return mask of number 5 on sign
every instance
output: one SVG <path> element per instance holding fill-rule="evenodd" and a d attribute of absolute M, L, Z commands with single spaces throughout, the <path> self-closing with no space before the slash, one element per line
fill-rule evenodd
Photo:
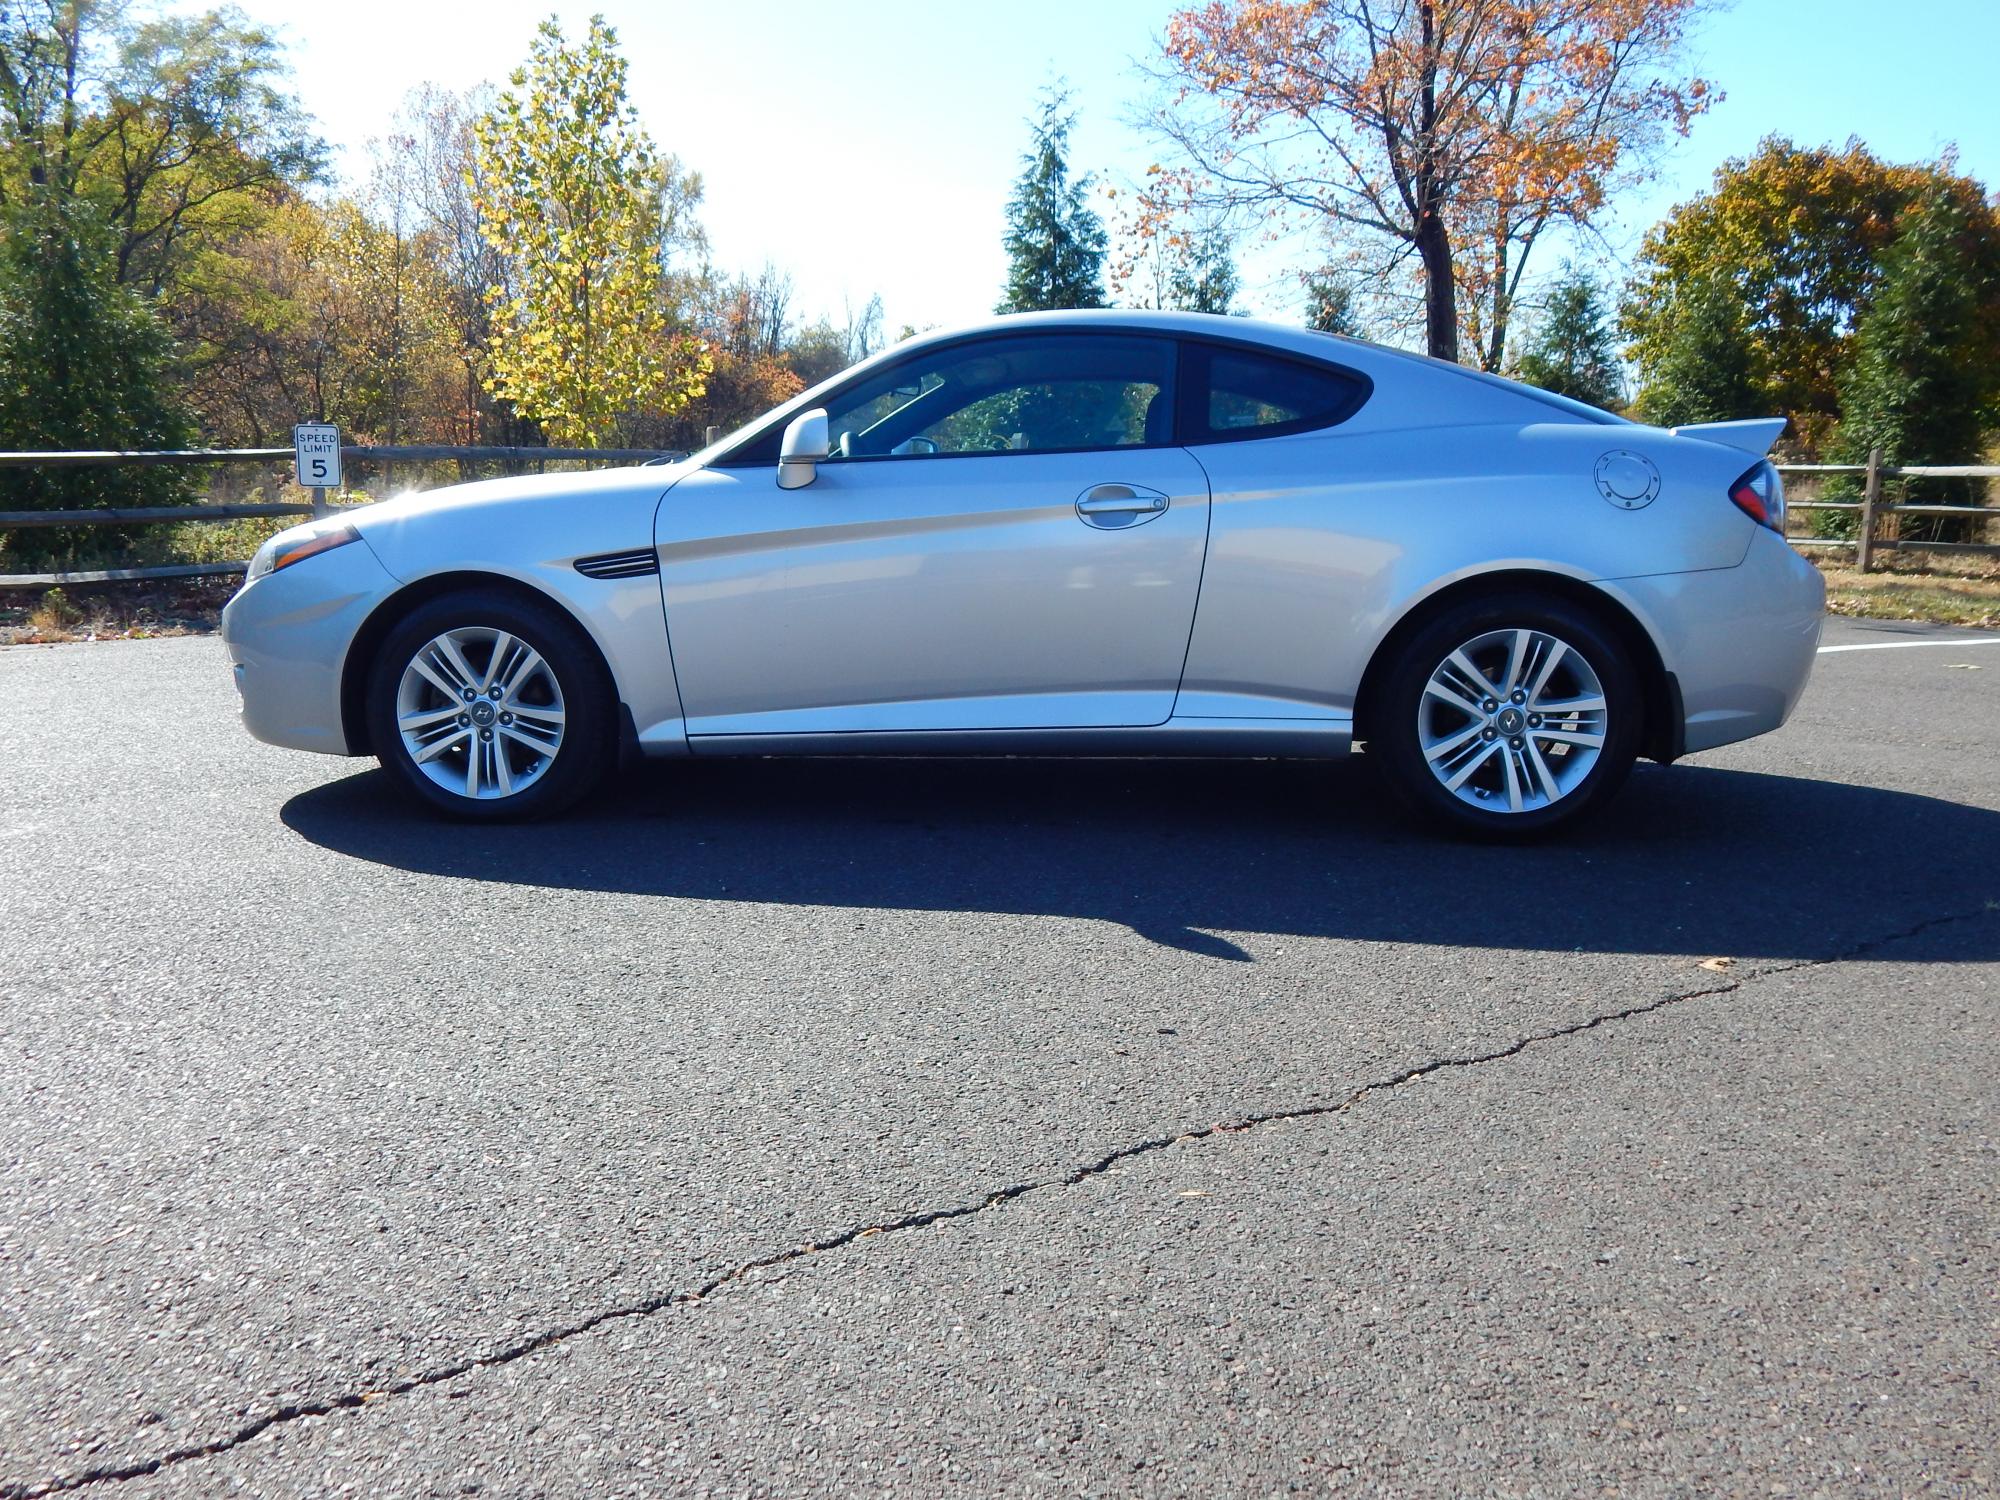
<path fill-rule="evenodd" d="M 297 484 L 306 488 L 339 488 L 341 484 L 341 453 L 338 427 L 331 424 L 307 423 L 294 426 L 294 440 Z"/>

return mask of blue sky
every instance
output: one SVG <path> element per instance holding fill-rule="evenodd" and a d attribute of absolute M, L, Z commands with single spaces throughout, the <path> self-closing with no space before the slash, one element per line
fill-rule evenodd
<path fill-rule="evenodd" d="M 596 8 L 617 28 L 631 67 L 631 91 L 655 140 L 704 174 L 707 224 L 719 265 L 754 269 L 768 259 L 794 275 L 800 311 L 810 316 L 883 295 L 889 327 L 956 323 L 988 312 L 1003 280 L 1002 209 L 1026 137 L 1024 118 L 1043 82 L 1064 75 L 1082 112 L 1075 157 L 1112 178 L 1139 175 L 1157 151 L 1128 121 L 1148 89 L 1138 70 L 1173 7 L 1164 0 L 1008 0 L 1004 5 L 908 0 L 842 6 L 801 0 L 602 0 L 601 5 L 487 0 L 475 8 L 417 0 L 237 0 L 256 19 L 279 26 L 291 47 L 297 88 L 352 174 L 365 171 L 365 141 L 382 133 L 404 92 L 425 80 L 458 89 L 504 76 L 524 58 L 536 24 L 553 8 L 573 30 Z M 1705 188 L 1716 165 L 1776 131 L 1813 144 L 1859 137 L 1891 160 L 1931 159 L 1955 142 L 1963 169 L 2000 189 L 2000 108 L 1992 68 L 2000 53 L 2000 0 L 1908 0 L 1892 9 L 1859 0 L 1739 0 L 1700 27 L 1692 57 L 1728 96 L 1674 151 L 1658 184 L 1623 201 L 1605 228 L 1624 251 L 1673 204 Z M 1269 252 L 1248 266 L 1244 301 L 1256 311 L 1285 312 L 1292 283 Z"/>

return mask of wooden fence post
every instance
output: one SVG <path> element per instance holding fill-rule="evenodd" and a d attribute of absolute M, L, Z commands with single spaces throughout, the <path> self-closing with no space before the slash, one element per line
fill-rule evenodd
<path fill-rule="evenodd" d="M 1876 509 L 1879 499 L 1882 450 L 1878 447 L 1871 449 L 1868 457 L 1858 534 L 1857 561 L 1859 571 L 1867 573 L 1873 570 L 1876 520 Z"/>

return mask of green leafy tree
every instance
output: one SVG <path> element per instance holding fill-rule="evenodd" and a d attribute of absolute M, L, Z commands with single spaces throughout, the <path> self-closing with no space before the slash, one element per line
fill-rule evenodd
<path fill-rule="evenodd" d="M 141 296 L 115 280 L 112 225 L 88 202 L 47 192 L 8 207 L 0 243 L 0 448 L 19 450 L 153 449 L 186 447 L 191 430 L 172 393 L 170 336 Z M 12 470 L 0 490 L 0 506 L 11 509 L 64 509 L 173 503 L 187 497 L 186 471 L 159 466 Z M 14 542 L 15 555 L 60 555 L 66 548 L 99 540 L 81 529 L 33 532 Z"/>
<path fill-rule="evenodd" d="M 1865 463 L 1870 449 L 1880 448 L 1889 464 L 1977 464 L 1991 426 L 2000 373 L 1980 349 L 1980 308 L 2000 295 L 2000 273 L 1994 272 L 1965 206 L 1949 193 L 1933 188 L 1903 213 L 1896 237 L 1880 259 L 1880 283 L 1854 334 L 1855 355 L 1841 384 L 1842 422 L 1832 452 L 1836 463 Z M 1888 498 L 1916 503 L 1977 504 L 1973 481 L 1957 479 L 1890 481 Z M 1925 517 L 1904 519 L 1905 533 L 1941 538 L 1953 529 L 1957 518 Z M 1853 493 L 1852 480 L 1832 487 L 1835 492 Z"/>
<path fill-rule="evenodd" d="M 1091 308 L 1105 306 L 1104 270 L 1109 241 L 1102 219 L 1089 204 L 1090 176 L 1072 177 L 1069 159 L 1069 138 L 1076 119 L 1066 91 L 1058 87 L 1046 92 L 1038 119 L 1031 122 L 1032 142 L 1007 208 L 1008 226 L 1004 242 L 1010 262 L 1006 291 L 995 311 L 1003 313 L 1072 308 Z"/>
<path fill-rule="evenodd" d="M 1735 287 L 1722 278 L 1705 278 L 1678 287 L 1662 338 L 1650 347 L 1646 381 L 1635 404 L 1635 413 L 1643 420 L 1663 427 L 1770 415 L 1767 380 L 1763 380 Z"/>
<path fill-rule="evenodd" d="M 1522 380 L 1549 391 L 1604 409 L 1616 408 L 1623 400 L 1622 380 L 1618 365 L 1611 316 L 1597 281 L 1573 266 L 1567 266 L 1551 291 L 1530 347 L 1520 360 L 1515 373 Z"/>
<path fill-rule="evenodd" d="M 0 5 L 0 205 L 18 203 L 33 190 L 93 199 L 110 228 L 110 248 L 118 280 L 158 297 L 171 293 L 180 272 L 198 255 L 224 246 L 276 197 L 321 175 L 325 149 L 287 87 L 282 48 L 272 33 L 250 23 L 234 8 L 142 19 L 132 0 L 8 0 Z"/>
<path fill-rule="evenodd" d="M 231 8 L 164 16 L 133 0 L 0 0 L 0 205 L 31 243 L 76 245 L 80 254 L 107 258 L 113 284 L 135 290 L 142 300 L 109 298 L 105 336 L 74 348 L 73 356 L 124 361 L 100 375 L 111 386 L 129 385 L 132 368 L 157 368 L 162 401 L 176 391 L 206 420 L 220 415 L 223 440 L 246 436 L 233 404 L 212 404 L 207 395 L 237 374 L 228 367 L 256 339 L 262 310 L 237 262 L 244 244 L 298 188 L 321 175 L 324 149 L 287 86 L 283 52 L 275 37 Z M 78 491 L 136 486 L 157 498 L 185 492 L 184 470 L 67 479 Z M 66 251 L 40 271 L 69 287 L 63 296 L 104 299 L 97 267 L 74 267 Z M 184 357 L 166 360 L 155 347 L 161 322 Z M 126 358 L 107 341 L 113 333 L 141 340 Z"/>
<path fill-rule="evenodd" d="M 1979 359 L 2000 363 L 2000 294 L 1988 273 L 2000 263 L 2000 217 L 1979 183 L 1957 172 L 1952 161 L 1909 166 L 1884 163 L 1855 141 L 1841 149 L 1801 147 L 1774 136 L 1747 159 L 1732 160 L 1717 171 L 1712 190 L 1684 204 L 1648 233 L 1621 314 L 1621 328 L 1639 373 L 1642 409 L 1661 404 L 1646 394 L 1666 362 L 1689 374 L 1680 355 L 1692 336 L 1679 324 L 1693 310 L 1707 316 L 1708 287 L 1726 293 L 1748 349 L 1756 395 L 1743 415 L 1782 414 L 1792 419 L 1794 437 L 1807 453 L 1820 451 L 1839 419 L 1842 386 L 1855 353 L 1854 337 L 1883 278 L 1882 260 L 1909 206 L 1935 191 L 1949 197 L 1963 212 L 1986 290 L 1972 315 Z"/>
<path fill-rule="evenodd" d="M 667 234 L 676 209 L 699 197 L 698 183 L 659 155 L 626 97 L 627 70 L 612 29 L 594 15 L 581 42 L 571 46 L 554 18 L 542 23 L 528 61 L 475 130 L 481 234 L 508 257 L 508 280 L 488 292 L 493 309 L 492 386 L 559 445 L 598 445 L 612 436 L 622 416 L 639 408 L 670 414 L 701 394 L 711 361 L 698 338 L 669 329 L 663 289 Z"/>

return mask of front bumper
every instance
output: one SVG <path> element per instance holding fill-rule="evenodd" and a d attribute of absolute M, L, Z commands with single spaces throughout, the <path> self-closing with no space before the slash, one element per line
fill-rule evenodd
<path fill-rule="evenodd" d="M 222 636 L 232 661 L 246 728 L 256 739 L 282 747 L 339 755 L 353 754 L 343 724 L 341 685 L 347 653 L 361 624 L 379 601 L 398 586 L 363 539 L 325 552 L 249 583 L 232 598 L 222 613 Z"/>
<path fill-rule="evenodd" d="M 1815 660 L 1824 613 L 1825 582 L 1818 570 L 1777 534 L 1758 526 L 1742 563 L 1733 568 L 1612 580 L 1603 585 L 1649 624 L 1667 670 L 1677 678 L 1684 704 L 1687 752 L 1706 750 L 1775 730 L 1785 722 L 1801 697 Z"/>

